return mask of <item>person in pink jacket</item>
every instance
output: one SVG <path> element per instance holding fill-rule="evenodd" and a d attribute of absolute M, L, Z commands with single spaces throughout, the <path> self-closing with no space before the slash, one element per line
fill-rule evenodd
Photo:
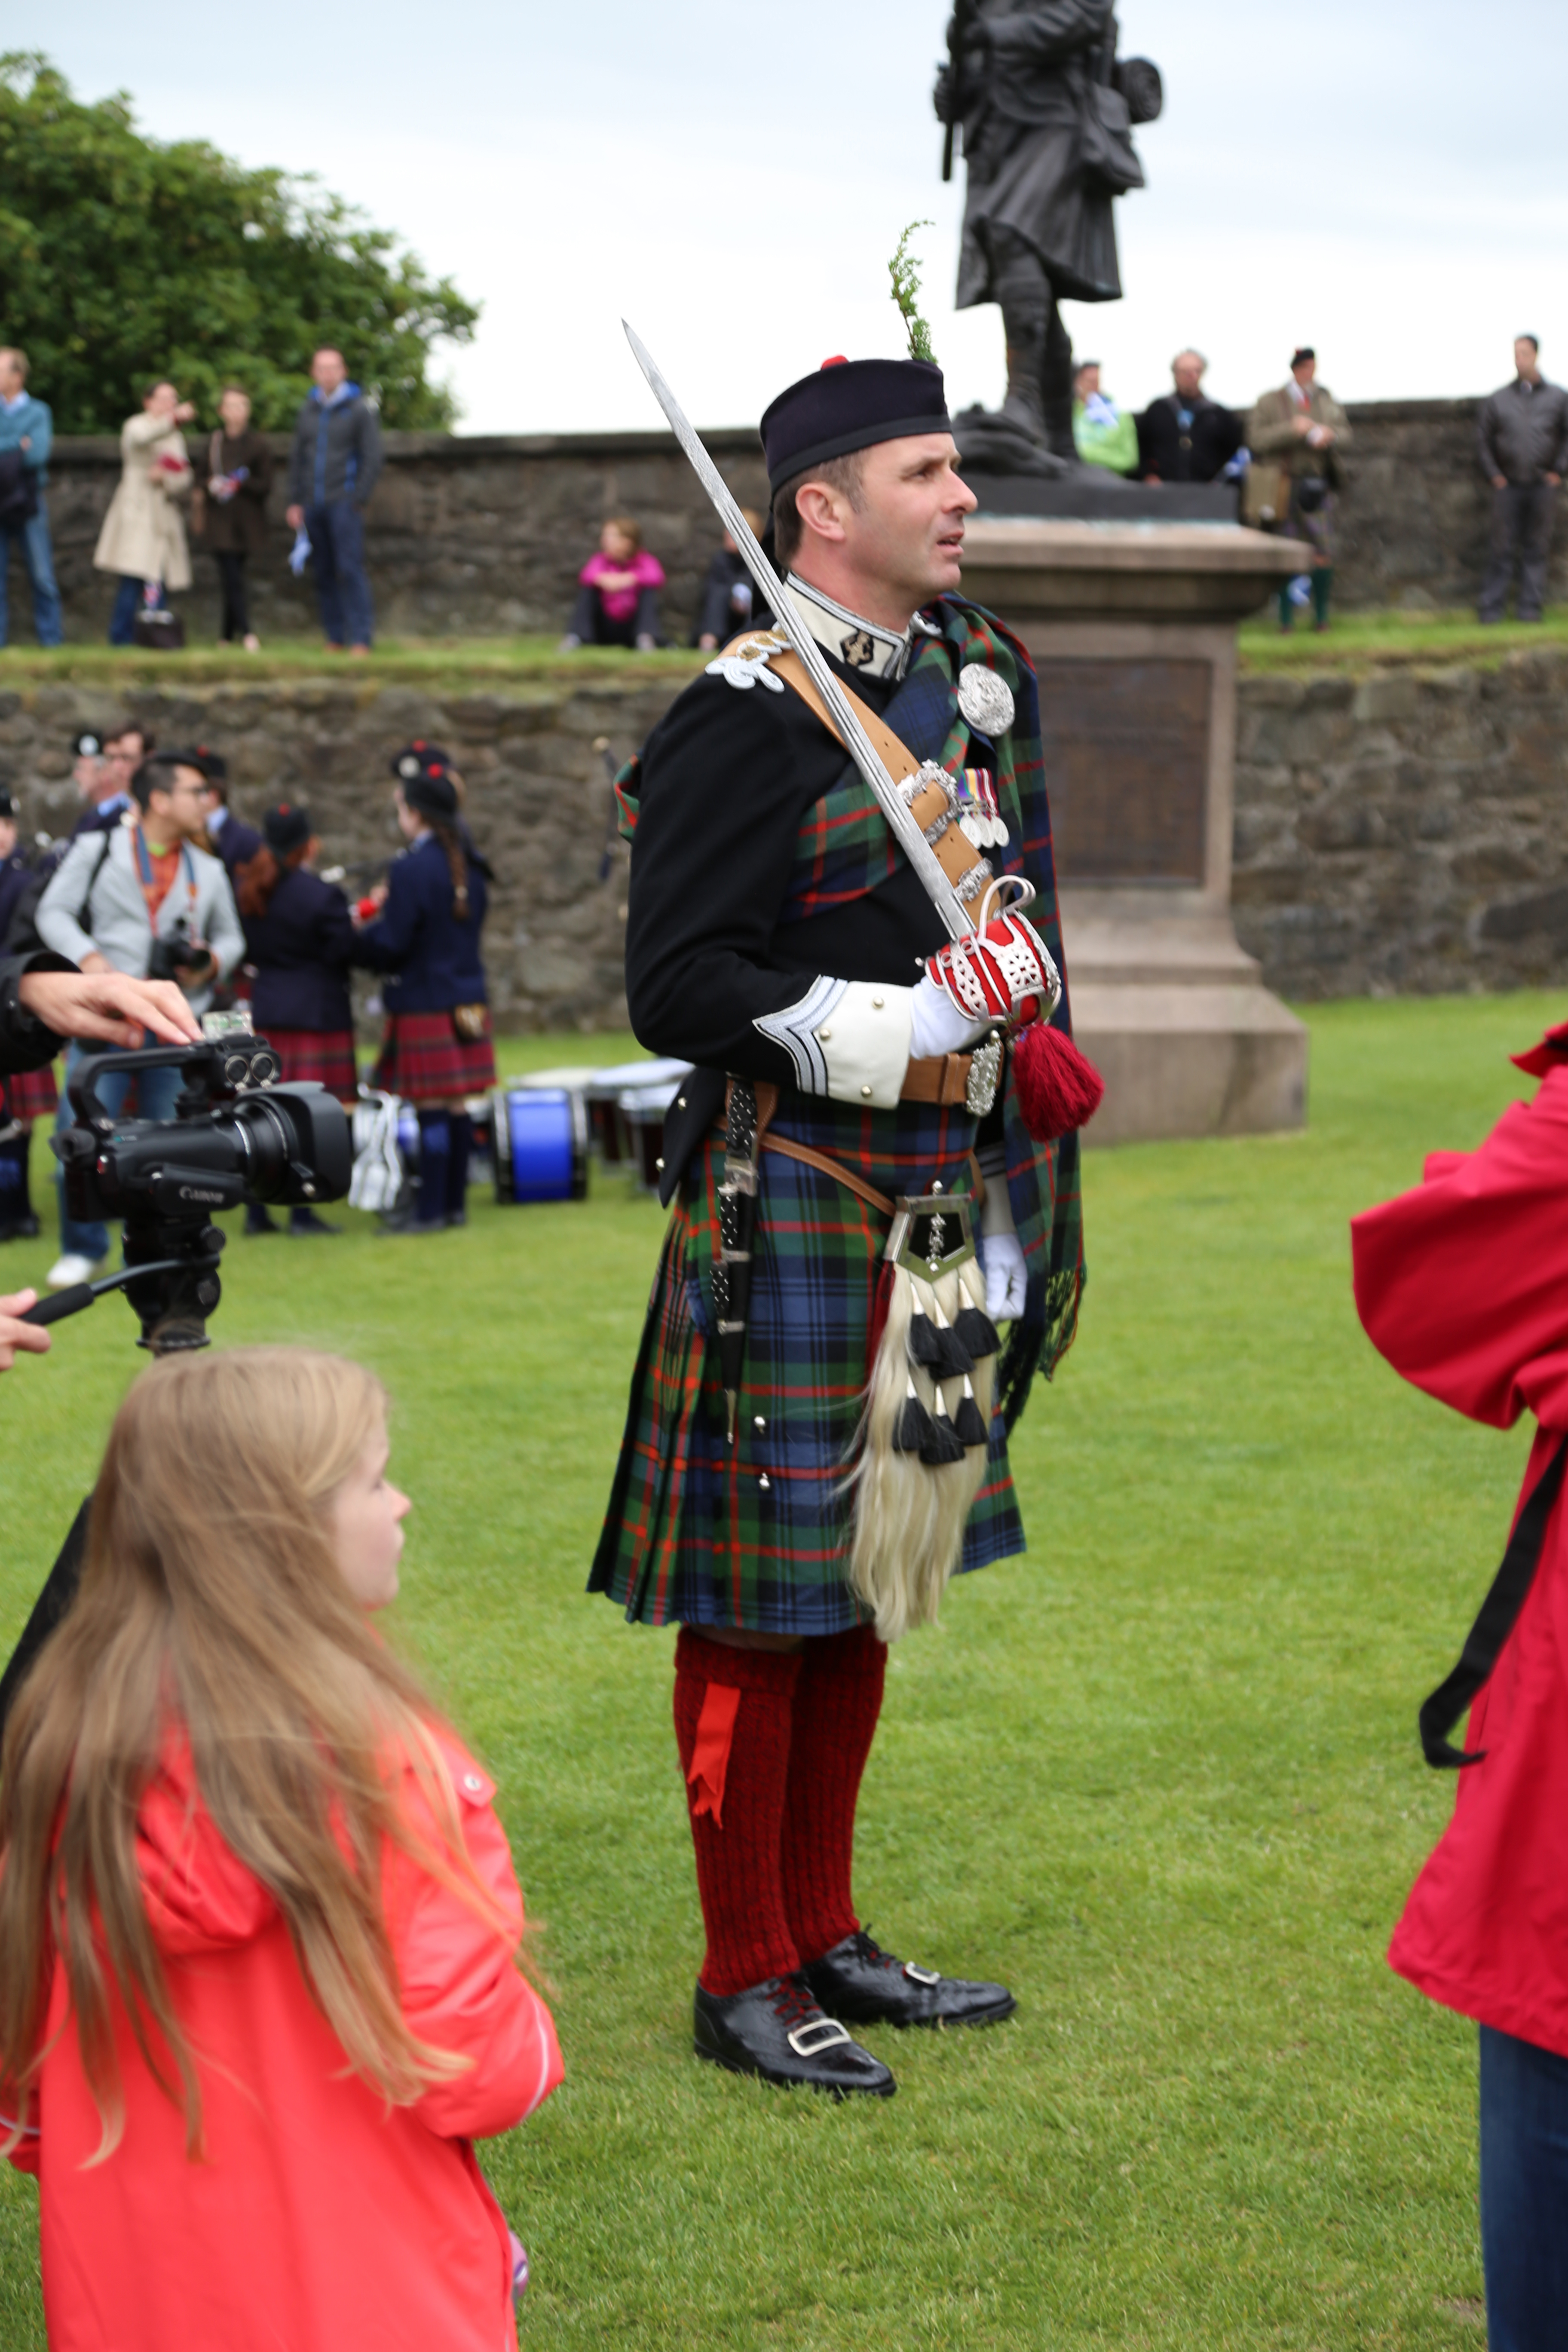
<path fill-rule="evenodd" d="M 559 649 L 569 652 L 585 645 L 618 645 L 642 651 L 653 651 L 658 644 L 659 618 L 658 593 L 667 577 L 658 559 L 642 546 L 640 528 L 633 517 L 620 516 L 608 519 L 601 528 L 599 549 L 579 571 L 579 592 L 569 628 Z"/>
<path fill-rule="evenodd" d="M 472 2142 L 521 2123 L 563 2079 L 550 2013 L 519 1967 L 524 1914 L 489 1777 L 446 1726 L 370 1618 L 395 1591 L 406 1499 L 387 1484 L 384 1396 L 363 1368 L 302 1349 L 249 1349 L 161 1361 L 138 1379 L 118 1414 L 95 1493 L 79 1596 L 19 1693 L 6 1727 L 0 1789 L 0 2110 L 11 2160 L 38 2176 L 45 2312 L 53 2352 L 338 2352 L 360 2344 L 385 2352 L 501 2352 L 515 2346 L 514 2242 L 479 2168 Z"/>

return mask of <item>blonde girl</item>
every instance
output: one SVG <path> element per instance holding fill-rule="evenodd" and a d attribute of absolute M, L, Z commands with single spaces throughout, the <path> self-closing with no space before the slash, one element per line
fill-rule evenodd
<path fill-rule="evenodd" d="M 385 1396 L 363 1368 L 305 1349 L 252 1349 L 162 1361 L 138 1379 L 117 1416 L 96 1489 L 79 1597 L 19 1694 L 6 1729 L 0 1789 L 0 2101 L 12 2161 L 38 2175 L 44 2292 L 51 2343 L 112 2352 L 341 2352 L 353 2344 L 497 2352 L 515 2344 L 510 2241 L 470 2143 L 521 2121 L 562 2079 L 550 2014 L 517 1967 L 523 1911 L 491 1787 L 370 1621 L 395 1593 L 406 1499 L 386 1482 Z"/>

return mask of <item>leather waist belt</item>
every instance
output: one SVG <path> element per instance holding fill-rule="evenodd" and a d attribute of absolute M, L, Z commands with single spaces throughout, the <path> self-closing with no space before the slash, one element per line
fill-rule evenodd
<path fill-rule="evenodd" d="M 760 1148 L 811 1167 L 831 1178 L 889 1219 L 897 1213 L 896 1202 L 828 1153 L 774 1134 L 770 1129 L 779 1099 L 779 1088 L 772 1082 L 759 1081 L 755 1087 Z M 909 1071 L 934 1074 L 931 1083 L 952 1084 L 949 1074 L 955 1066 L 961 1072 L 956 1097 L 933 1092 L 911 1095 L 906 1084 L 905 1098 L 935 1101 L 962 1100 L 970 1055 L 947 1055 L 910 1063 Z M 972 1176 L 972 1199 L 977 1208 L 984 1205 L 987 1187 L 977 1158 L 973 1151 L 967 1156 Z"/>
<path fill-rule="evenodd" d="M 973 1055 L 968 1053 L 910 1060 L 907 1066 L 900 1099 L 944 1106 L 964 1105 Z"/>

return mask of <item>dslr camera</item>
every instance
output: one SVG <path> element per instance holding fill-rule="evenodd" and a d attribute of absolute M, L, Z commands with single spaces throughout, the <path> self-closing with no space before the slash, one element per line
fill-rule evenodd
<path fill-rule="evenodd" d="M 216 1212 L 251 1202 L 289 1205 L 339 1200 L 348 1192 L 353 1157 L 350 1121 L 336 1097 L 318 1083 L 281 1083 L 279 1057 L 265 1037 L 250 1034 L 243 1014 L 207 1014 L 203 1043 L 87 1055 L 71 1075 L 68 1096 L 76 1121 L 51 1141 L 63 1166 L 66 1200 L 71 1215 L 85 1222 L 123 1218 L 126 1276 L 118 1278 L 142 1325 L 139 1344 L 160 1353 L 207 1345 L 205 1324 L 222 1294 L 217 1267 L 226 1235 L 211 1222 Z M 98 1082 L 106 1076 L 173 1066 L 186 1079 L 170 1121 L 113 1118 L 98 1100 Z M 48 1302 L 50 1321 L 90 1301 L 68 1289 Z"/>

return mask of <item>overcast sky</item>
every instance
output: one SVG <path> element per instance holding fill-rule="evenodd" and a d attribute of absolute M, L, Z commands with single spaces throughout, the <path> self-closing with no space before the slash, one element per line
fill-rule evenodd
<path fill-rule="evenodd" d="M 998 312 L 951 310 L 963 178 L 943 188 L 930 93 L 949 0 L 781 0 L 750 10 L 727 0 L 459 0 L 443 11 L 401 0 L 277 20 L 278 38 L 262 39 L 256 16 L 201 15 L 159 31 L 121 0 L 54 0 L 47 47 L 83 97 L 129 90 L 143 129 L 159 138 L 204 137 L 248 163 L 316 172 L 484 307 L 475 342 L 443 357 L 469 431 L 544 431 L 659 423 L 617 328 L 629 316 L 700 424 L 753 421 L 773 392 L 831 352 L 895 353 L 902 345 L 885 268 L 904 223 L 924 216 L 925 309 L 953 404 L 1000 396 L 1004 361 Z M 1316 343 L 1321 376 L 1342 399 L 1469 393 L 1504 380 L 1516 331 L 1539 333 L 1546 372 L 1568 378 L 1568 170 L 1561 131 L 1568 20 L 1562 0 L 1508 0 L 1482 36 L 1473 6 L 1446 0 L 1126 0 L 1121 47 L 1163 68 L 1167 110 L 1138 134 L 1149 186 L 1119 203 L 1124 300 L 1066 310 L 1079 352 L 1104 361 L 1107 388 L 1138 406 L 1165 386 L 1169 356 L 1190 340 L 1211 357 L 1210 391 L 1237 404 L 1280 380 L 1296 341 Z"/>

